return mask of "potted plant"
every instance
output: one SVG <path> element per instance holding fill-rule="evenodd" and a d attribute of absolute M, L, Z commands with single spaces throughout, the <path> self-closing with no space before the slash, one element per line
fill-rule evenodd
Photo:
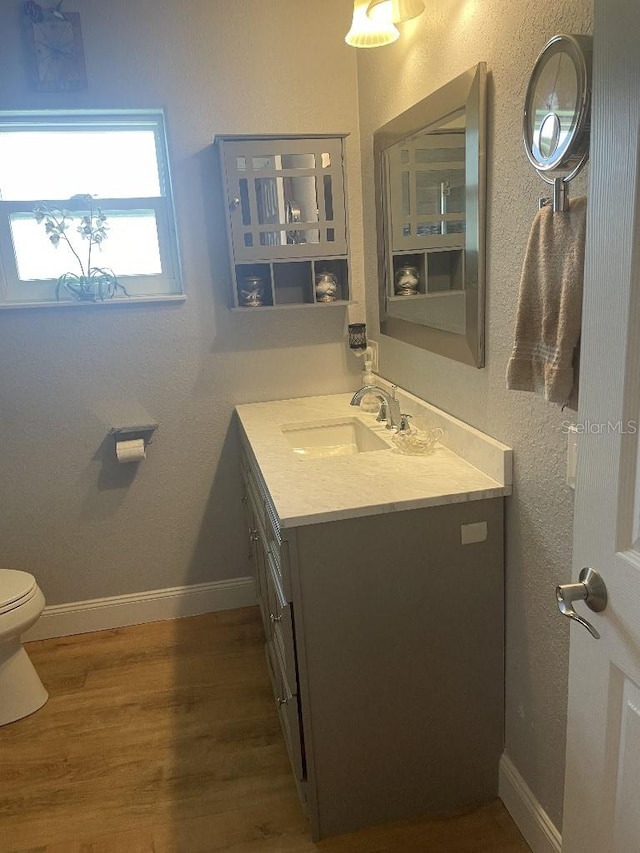
<path fill-rule="evenodd" d="M 58 278 L 56 288 L 56 299 L 60 299 L 60 290 L 66 290 L 75 300 L 94 302 L 112 298 L 120 294 L 125 296 L 129 295 L 112 270 L 105 267 L 92 266 L 92 250 L 94 246 L 99 247 L 107 237 L 107 217 L 95 204 L 90 194 L 72 197 L 88 206 L 88 212 L 83 215 L 77 231 L 88 244 L 88 250 L 85 264 L 72 244 L 66 232 L 73 221 L 73 214 L 67 210 L 50 206 L 43 203 L 33 210 L 37 223 L 44 223 L 45 231 L 51 242 L 56 248 L 63 242 L 76 259 L 80 272 L 66 272 Z"/>

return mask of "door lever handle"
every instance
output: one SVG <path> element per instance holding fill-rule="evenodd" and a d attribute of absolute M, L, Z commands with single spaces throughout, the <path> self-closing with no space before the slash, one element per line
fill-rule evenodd
<path fill-rule="evenodd" d="M 559 610 L 562 614 L 584 626 L 595 639 L 600 639 L 600 635 L 593 625 L 578 614 L 574 609 L 572 605 L 574 601 L 583 600 L 590 609 L 595 612 L 601 612 L 606 608 L 608 599 L 605 583 L 599 573 L 590 567 L 586 567 L 581 570 L 578 583 L 560 585 L 556 587 L 556 597 Z"/>

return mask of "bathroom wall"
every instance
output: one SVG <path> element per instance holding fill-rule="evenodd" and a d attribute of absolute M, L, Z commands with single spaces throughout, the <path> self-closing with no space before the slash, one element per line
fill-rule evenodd
<path fill-rule="evenodd" d="M 524 0 L 431 0 L 423 17 L 401 25 L 401 41 L 380 49 L 358 52 L 358 71 L 363 168 L 365 245 L 368 321 L 372 329 L 378 324 L 372 149 L 372 131 L 478 61 L 487 61 L 490 74 L 488 168 L 487 366 L 479 371 L 382 336 L 379 361 L 384 376 L 515 448 L 515 492 L 507 502 L 506 552 L 507 556 L 506 752 L 553 821 L 561 828 L 566 714 L 568 627 L 554 606 L 554 586 L 570 577 L 573 494 L 565 484 L 566 437 L 561 425 L 573 415 L 530 394 L 505 391 L 505 371 L 512 344 L 517 292 L 525 245 L 540 195 L 548 194 L 526 159 L 521 140 L 522 107 L 529 75 L 541 47 L 557 32 L 590 33 L 593 9 L 590 0 L 561 0 L 532 4 Z M 571 192 L 586 192 L 586 180 L 583 176 Z"/>
<path fill-rule="evenodd" d="M 215 134 L 347 132 L 353 268 L 356 296 L 362 291 L 361 196 L 355 52 L 342 42 L 352 11 L 345 0 L 269 0 L 189 0 L 188 4 L 165 0 L 66 0 L 65 9 L 81 12 L 90 89 L 78 94 L 38 94 L 28 90 L 20 31 L 20 2 L 0 3 L 0 109 L 166 107 L 184 277 L 188 297 L 186 303 L 37 309 L 0 311 L 0 565 L 33 570 L 51 604 L 247 575 L 245 532 L 242 526 L 235 433 L 230 427 L 233 405 L 239 402 L 342 391 L 356 387 L 359 363 L 346 352 L 346 308 L 310 309 L 233 314 L 229 310 L 229 274 L 223 214 L 211 142 Z M 144 464 L 115 467 L 103 443 L 110 426 L 148 416 L 161 424 Z"/>

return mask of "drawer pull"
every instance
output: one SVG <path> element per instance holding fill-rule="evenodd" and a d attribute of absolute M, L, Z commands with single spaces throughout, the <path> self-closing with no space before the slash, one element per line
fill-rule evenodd
<path fill-rule="evenodd" d="M 281 615 L 277 616 L 271 612 L 270 616 L 270 620 L 272 624 L 278 623 L 282 621 L 282 617 Z"/>
<path fill-rule="evenodd" d="M 249 531 L 250 537 L 250 541 L 254 542 L 258 542 L 259 541 L 259 537 L 258 530 L 254 528 Z"/>
<path fill-rule="evenodd" d="M 278 697 L 277 699 L 277 703 L 279 708 L 283 706 L 288 704 L 288 698 L 282 698 Z"/>

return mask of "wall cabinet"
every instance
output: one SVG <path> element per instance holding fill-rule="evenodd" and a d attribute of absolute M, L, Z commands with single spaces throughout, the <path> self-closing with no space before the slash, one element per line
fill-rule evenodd
<path fill-rule="evenodd" d="M 252 450 L 243 432 L 242 471 L 251 553 L 266 639 L 266 656 L 281 724 L 299 794 L 314 840 L 372 825 L 421 814 L 442 812 L 497 797 L 498 765 L 503 745 L 503 500 L 495 498 L 282 529 Z M 487 539 L 462 546 L 461 524 L 487 522 Z"/>
<path fill-rule="evenodd" d="M 219 150 L 228 215 L 227 219 L 232 281 L 232 307 L 242 309 L 284 307 L 304 305 L 322 307 L 346 303 L 349 299 L 348 231 L 346 205 L 344 136 L 307 136 L 301 137 L 267 136 L 252 137 L 220 136 L 215 139 Z M 326 299 L 326 293 L 316 293 L 315 283 L 321 274 L 330 275 L 335 283 L 335 291 Z"/>

